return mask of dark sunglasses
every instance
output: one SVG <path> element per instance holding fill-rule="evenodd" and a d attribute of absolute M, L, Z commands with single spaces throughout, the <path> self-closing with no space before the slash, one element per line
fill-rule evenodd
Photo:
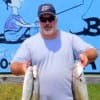
<path fill-rule="evenodd" d="M 40 16 L 39 19 L 40 21 L 45 23 L 46 21 L 51 22 L 55 20 L 55 16 L 45 17 Z"/>

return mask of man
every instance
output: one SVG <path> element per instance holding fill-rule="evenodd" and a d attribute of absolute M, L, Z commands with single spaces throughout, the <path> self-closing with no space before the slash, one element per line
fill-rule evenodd
<path fill-rule="evenodd" d="M 16 54 L 12 61 L 11 67 L 12 73 L 16 75 L 20 75 L 25 74 L 25 73 L 27 69 L 30 64 L 39 66 L 38 67 L 39 80 L 40 94 L 40 100 L 73 100 L 72 87 L 71 89 L 72 81 L 72 73 L 74 64 L 77 59 L 79 60 L 81 65 L 85 67 L 90 63 L 94 61 L 95 60 L 97 56 L 97 52 L 93 46 L 92 46 L 81 39 L 75 35 L 68 33 L 65 32 L 57 29 L 57 20 L 56 11 L 52 4 L 43 4 L 41 5 L 40 6 L 38 12 L 38 16 L 40 28 L 40 32 L 34 36 L 24 41 L 24 42 L 19 49 Z"/>

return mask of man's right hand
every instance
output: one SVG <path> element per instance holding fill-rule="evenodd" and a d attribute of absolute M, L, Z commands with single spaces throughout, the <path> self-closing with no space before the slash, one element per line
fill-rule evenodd
<path fill-rule="evenodd" d="M 30 61 L 25 61 L 22 66 L 23 70 L 24 75 L 25 74 L 27 69 L 30 64 Z"/>
<path fill-rule="evenodd" d="M 24 63 L 16 62 L 12 62 L 11 65 L 11 70 L 12 74 L 19 75 L 24 75 L 25 74 L 28 67 L 28 65 L 29 67 L 31 62 L 29 61 L 25 61 Z"/>

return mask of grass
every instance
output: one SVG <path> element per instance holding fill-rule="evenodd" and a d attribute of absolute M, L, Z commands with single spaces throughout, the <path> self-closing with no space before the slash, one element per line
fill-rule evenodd
<path fill-rule="evenodd" d="M 22 84 L 0 84 L 0 100 L 21 100 L 22 86 Z M 100 100 L 100 84 L 89 84 L 87 85 L 88 87 L 89 100 Z"/>
<path fill-rule="evenodd" d="M 22 84 L 0 84 L 0 100 L 21 100 Z"/>
<path fill-rule="evenodd" d="M 89 100 L 100 100 L 100 84 L 88 84 L 88 90 Z"/>

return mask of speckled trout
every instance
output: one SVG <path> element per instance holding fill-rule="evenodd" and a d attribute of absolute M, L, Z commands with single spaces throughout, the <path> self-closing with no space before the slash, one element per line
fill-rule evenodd
<path fill-rule="evenodd" d="M 73 71 L 73 75 L 72 88 L 73 92 L 74 100 L 88 100 L 88 96 L 87 87 L 86 81 L 84 75 L 82 67 L 79 62 L 77 63 L 76 63 Z"/>
<path fill-rule="evenodd" d="M 30 67 L 32 66 L 28 67 L 28 68 L 25 74 L 24 79 L 23 85 L 22 96 L 21 100 L 39 100 L 39 94 L 38 90 L 39 92 L 38 82 L 37 71 L 37 67 L 36 66 Z"/>
<path fill-rule="evenodd" d="M 39 100 L 39 83 L 38 85 L 39 81 L 38 83 L 37 67 L 36 66 L 34 67 L 29 67 L 26 72 L 24 79 L 23 85 L 22 98 L 21 100 Z M 74 99 L 75 100 L 88 100 L 88 95 L 86 81 L 83 73 L 81 72 L 83 72 L 82 68 L 78 62 L 77 65 L 76 63 L 73 71 L 73 75 L 72 88 Z"/>

